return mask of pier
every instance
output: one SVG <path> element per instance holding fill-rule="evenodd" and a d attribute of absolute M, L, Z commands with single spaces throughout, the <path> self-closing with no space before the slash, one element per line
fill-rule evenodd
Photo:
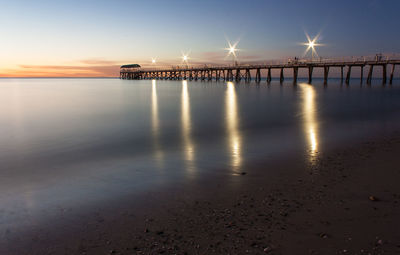
<path fill-rule="evenodd" d="M 363 79 L 364 68 L 368 69 L 368 75 L 366 81 L 370 85 L 373 77 L 374 70 L 380 69 L 382 75 L 375 78 L 380 78 L 383 84 L 387 84 L 387 79 L 389 74 L 389 84 L 392 84 L 396 65 L 400 65 L 400 58 L 384 59 L 378 55 L 371 59 L 362 58 L 347 60 L 340 60 L 330 59 L 314 61 L 310 60 L 290 60 L 278 63 L 248 64 L 224 65 L 183 66 L 159 68 L 129 68 L 130 65 L 121 66 L 120 75 L 120 79 L 151 79 L 174 80 L 196 80 L 209 81 L 213 80 L 234 81 L 238 82 L 242 81 L 249 82 L 253 79 L 252 74 L 253 72 L 255 82 L 261 82 L 261 71 L 265 70 L 267 74 L 266 81 L 269 83 L 272 79 L 271 70 L 278 70 L 279 74 L 279 81 L 282 83 L 285 79 L 284 70 L 290 69 L 293 82 L 296 85 L 300 69 L 305 69 L 308 77 L 308 83 L 312 82 L 314 70 L 318 68 L 323 70 L 323 76 L 324 84 L 327 84 L 329 73 L 334 68 L 340 71 L 340 79 L 349 85 L 352 72 L 357 72 L 362 83 Z"/>

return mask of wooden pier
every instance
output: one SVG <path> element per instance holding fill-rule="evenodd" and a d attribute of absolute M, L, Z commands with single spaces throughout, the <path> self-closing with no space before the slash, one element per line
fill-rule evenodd
<path fill-rule="evenodd" d="M 371 84 L 374 69 L 381 69 L 382 73 L 380 77 L 383 84 L 387 84 L 387 73 L 388 67 L 390 68 L 389 83 L 392 84 L 396 65 L 400 65 L 400 58 L 392 59 L 380 57 L 376 56 L 375 59 L 337 60 L 321 60 L 317 61 L 289 60 L 284 63 L 254 64 L 249 64 L 210 66 L 206 65 L 200 66 L 192 66 L 157 68 L 124 68 L 127 66 L 122 66 L 120 70 L 120 79 L 155 79 L 178 80 L 205 80 L 209 81 L 213 80 L 234 81 L 240 82 L 241 81 L 249 82 L 253 79 L 251 73 L 255 74 L 254 79 L 257 82 L 261 82 L 261 71 L 265 69 L 267 74 L 266 81 L 269 83 L 272 79 L 271 70 L 278 69 L 280 74 L 279 79 L 281 83 L 285 80 L 284 73 L 284 69 L 291 69 L 293 83 L 296 84 L 298 79 L 299 69 L 307 69 L 308 83 L 312 83 L 313 71 L 317 68 L 323 69 L 323 76 L 324 84 L 327 84 L 329 73 L 333 68 L 340 70 L 340 78 L 343 83 L 344 78 L 346 83 L 349 84 L 352 72 L 358 71 L 362 83 L 364 68 L 368 68 L 367 84 Z M 344 77 L 344 72 L 346 72 L 346 76 Z"/>

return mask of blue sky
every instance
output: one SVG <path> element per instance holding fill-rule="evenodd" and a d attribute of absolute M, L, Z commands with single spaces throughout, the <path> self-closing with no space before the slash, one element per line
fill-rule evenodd
<path fill-rule="evenodd" d="M 312 36 L 320 33 L 320 43 L 325 44 L 317 49 L 321 57 L 372 55 L 379 52 L 386 53 L 400 53 L 399 17 L 400 1 L 393 0 L 313 1 L 254 0 L 242 1 L 170 1 L 94 1 L 90 0 L 80 1 L 36 1 L 18 0 L 8 1 L 0 0 L 0 46 L 0 76 L 35 73 L 45 76 L 47 72 L 59 75 L 66 74 L 81 76 L 95 72 L 104 75 L 115 71 L 116 66 L 123 63 L 136 63 L 147 64 L 155 56 L 159 63 L 172 64 L 180 64 L 181 51 L 189 52 L 193 63 L 201 62 L 224 61 L 226 42 L 227 37 L 233 42 L 240 38 L 238 56 L 240 61 L 276 59 L 303 55 L 304 47 L 299 43 L 306 42 L 305 31 Z"/>

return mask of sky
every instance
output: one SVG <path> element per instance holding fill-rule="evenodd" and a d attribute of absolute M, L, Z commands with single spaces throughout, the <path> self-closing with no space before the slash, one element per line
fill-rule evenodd
<path fill-rule="evenodd" d="M 334 1 L 314 0 L 249 0 L 245 1 L 211 0 L 192 1 L 158 0 L 131 1 L 123 0 L 67 0 L 36 0 L 0 0 L 0 77 L 100 77 L 119 76 L 119 65 L 136 63 L 146 66 L 151 65 L 151 59 L 156 57 L 157 65 L 177 65 L 182 63 L 182 53 L 189 53 L 189 64 L 211 63 L 228 63 L 232 59 L 226 58 L 228 42 L 238 42 L 238 62 L 258 62 L 295 57 L 303 57 L 305 48 L 301 43 L 306 42 L 305 32 L 312 37 L 319 35 L 319 43 L 324 45 L 316 49 L 320 57 L 367 56 L 379 53 L 391 54 L 400 53 L 400 19 L 397 14 L 400 9 L 400 0 L 338 0 Z"/>

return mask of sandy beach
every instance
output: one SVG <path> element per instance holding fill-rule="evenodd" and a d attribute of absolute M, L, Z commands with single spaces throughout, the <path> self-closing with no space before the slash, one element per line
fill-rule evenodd
<path fill-rule="evenodd" d="M 202 180 L 161 191 L 145 193 L 140 200 L 127 197 L 89 210 L 75 211 L 65 208 L 52 218 L 21 234 L 10 230 L 2 234 L 0 253 L 12 255 L 33 254 L 398 254 L 400 250 L 400 187 L 398 183 L 400 176 L 399 160 L 400 146 L 400 132 L 373 139 L 344 148 L 339 148 L 318 156 L 304 164 L 295 160 L 284 160 L 270 164 L 257 164 L 228 181 L 222 179 Z M 270 166 L 279 172 L 279 176 L 268 176 Z"/>

